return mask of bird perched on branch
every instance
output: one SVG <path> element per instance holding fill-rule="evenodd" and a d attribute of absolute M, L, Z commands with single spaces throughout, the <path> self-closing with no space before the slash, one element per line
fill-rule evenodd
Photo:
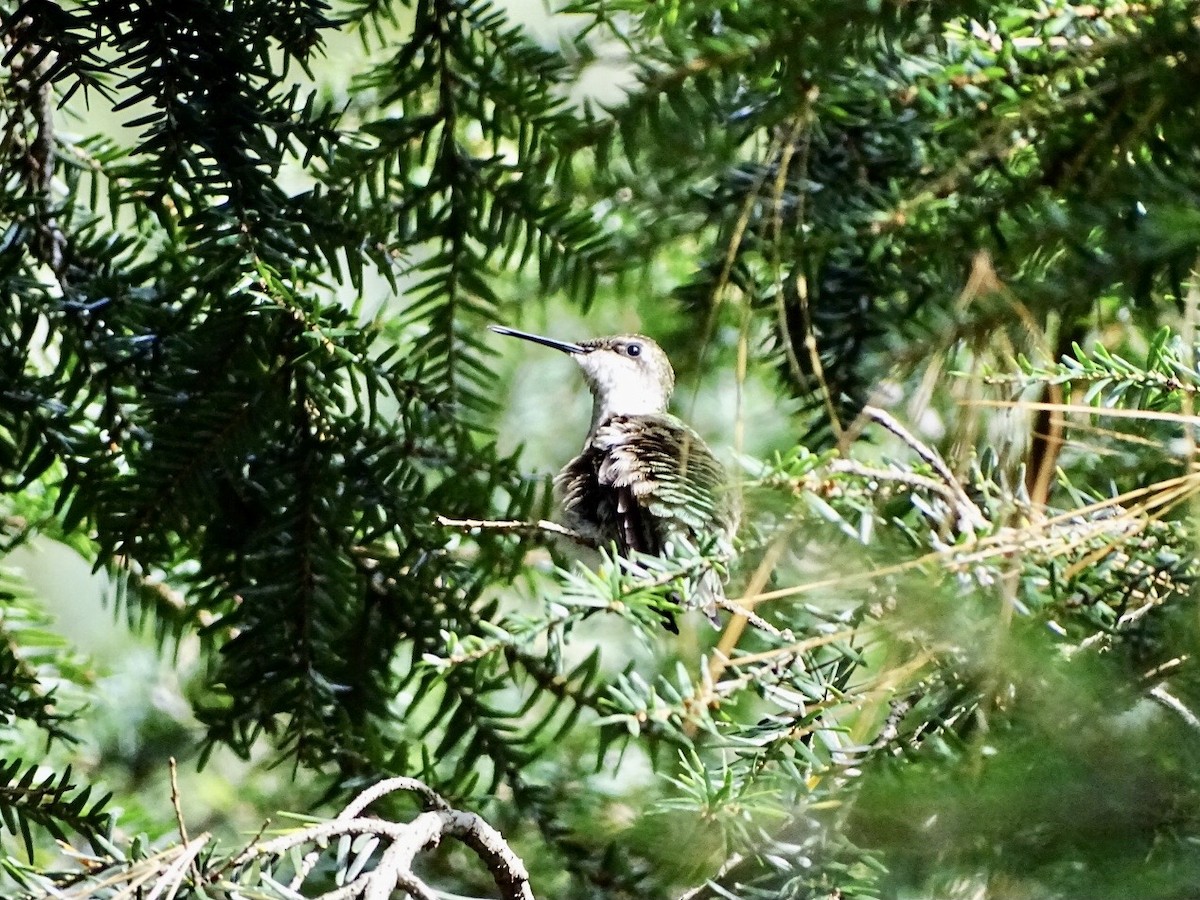
<path fill-rule="evenodd" d="M 490 326 L 493 332 L 541 344 L 570 354 L 582 369 L 594 402 L 590 428 L 582 451 L 562 469 L 556 480 L 568 526 L 597 546 L 615 543 L 621 556 L 636 553 L 673 558 L 692 550 L 723 561 L 730 559 L 737 516 L 729 495 L 724 470 L 700 436 L 684 422 L 666 411 L 674 386 L 674 372 L 664 351 L 652 340 L 641 335 L 627 334 L 570 343 L 499 326 Z M 721 575 L 709 565 L 687 579 L 692 600 L 715 620 L 715 608 L 724 598 Z M 667 630 L 678 632 L 670 611 L 661 610 Z"/>

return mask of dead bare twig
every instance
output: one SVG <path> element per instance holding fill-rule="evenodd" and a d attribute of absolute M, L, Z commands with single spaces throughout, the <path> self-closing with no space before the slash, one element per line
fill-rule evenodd
<path fill-rule="evenodd" d="M 474 530 L 506 532 L 527 535 L 542 533 L 566 538 L 577 544 L 593 549 L 597 549 L 596 543 L 584 535 L 558 523 L 547 520 L 526 521 L 511 520 L 456 519 L 438 515 L 435 521 L 442 526 L 470 531 Z"/>
<path fill-rule="evenodd" d="M 966 492 L 940 454 L 920 441 L 891 415 L 882 409 L 867 405 L 862 411 L 862 416 L 884 427 L 911 448 L 921 459 L 925 461 L 945 485 L 956 501 L 952 504 L 958 518 L 958 527 L 960 531 L 971 532 L 986 528 L 988 524 L 987 518 Z"/>
<path fill-rule="evenodd" d="M 171 800 L 176 819 L 178 831 L 183 845 L 187 847 L 191 844 L 184 819 L 178 785 L 176 760 L 172 755 L 169 759 L 169 768 Z M 190 866 L 194 878 L 198 884 L 200 877 L 200 873 L 195 861 L 195 857 L 193 854 L 190 858 Z"/>
<path fill-rule="evenodd" d="M 528 873 L 522 861 L 509 846 L 501 834 L 476 814 L 453 809 L 442 797 L 417 779 L 398 777 L 383 781 L 364 791 L 333 820 L 316 824 L 248 847 L 237 862 L 243 866 L 264 857 L 281 856 L 296 848 L 311 844 L 314 848 L 305 856 L 289 888 L 297 892 L 332 839 L 350 835 L 370 834 L 379 838 L 381 846 L 386 845 L 374 869 L 351 883 L 323 896 L 323 900 L 335 900 L 357 896 L 377 900 L 391 896 L 393 891 L 402 890 L 421 900 L 436 897 L 436 893 L 410 870 L 418 852 L 437 845 L 446 836 L 456 838 L 469 847 L 487 866 L 504 900 L 533 900 Z M 369 805 L 380 798 L 395 791 L 408 791 L 419 795 L 427 809 L 406 824 L 361 815 Z"/>
<path fill-rule="evenodd" d="M 170 794 L 182 842 L 140 859 L 72 852 L 83 872 L 67 874 L 65 882 L 44 881 L 49 896 L 67 900 L 83 900 L 102 895 L 121 900 L 173 900 L 178 896 L 280 896 L 295 899 L 316 896 L 321 900 L 383 900 L 397 894 L 421 900 L 434 900 L 442 895 L 413 872 L 416 856 L 452 836 L 467 846 L 489 869 L 501 900 L 534 900 L 526 867 L 501 834 L 475 813 L 453 809 L 443 798 L 419 780 L 403 777 L 386 779 L 360 793 L 333 819 L 312 823 L 263 841 L 260 833 L 243 849 L 231 857 L 217 850 L 208 832 L 190 838 L 185 827 L 173 763 Z M 408 822 L 397 822 L 365 814 L 370 804 L 397 790 L 419 795 L 424 809 Z M 344 884 L 315 896 L 316 886 L 306 881 L 324 857 L 344 877 Z M 280 871 L 295 873 L 288 885 L 277 879 Z"/>

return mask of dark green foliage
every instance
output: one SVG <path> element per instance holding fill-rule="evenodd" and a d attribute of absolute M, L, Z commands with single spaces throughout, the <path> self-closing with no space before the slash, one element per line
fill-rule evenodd
<path fill-rule="evenodd" d="M 71 695 L 73 687 L 85 685 L 89 676 L 60 635 L 55 633 L 26 585 L 6 570 L 0 573 L 0 727 L 10 738 L 21 725 L 35 727 L 43 747 L 57 741 L 75 742 L 72 728 L 80 699 Z M 18 838 L 31 860 L 34 852 L 34 826 L 43 828 L 61 841 L 76 836 L 89 840 L 105 836 L 110 828 L 109 797 L 92 800 L 94 790 L 74 780 L 70 768 L 58 775 L 33 762 L 7 756 L 0 761 L 0 818 L 8 835 Z"/>
<path fill-rule="evenodd" d="M 27 59 L 12 81 L 33 130 L 45 131 L 41 91 L 97 81 L 139 135 L 127 153 L 102 148 L 85 170 L 65 152 L 49 160 L 71 188 L 61 211 L 39 176 L 22 184 L 28 230 L 9 245 L 11 397 L 56 397 L 56 408 L 5 403 L 14 470 L 33 478 L 52 465 L 64 466 L 57 502 L 67 530 L 91 525 L 98 559 L 166 572 L 220 656 L 207 709 L 211 737 L 247 752 L 259 730 L 281 731 L 282 746 L 313 765 L 336 758 L 352 771 L 363 765 L 358 743 L 328 745 L 330 736 L 358 732 L 365 743 L 391 692 L 384 672 L 402 634 L 435 636 L 441 621 L 465 621 L 480 580 L 439 550 L 445 539 L 432 524 L 436 513 L 482 513 L 506 468 L 462 420 L 464 405 L 484 408 L 477 331 L 491 308 L 483 248 L 510 232 L 541 251 L 542 272 L 553 282 L 559 257 L 540 226 L 564 227 L 561 213 L 539 212 L 537 220 L 517 225 L 475 204 L 484 184 L 531 211 L 545 208 L 529 171 L 524 194 L 487 173 L 499 163 L 473 158 L 459 134 L 488 106 L 514 105 L 510 114 L 485 121 L 497 140 L 524 127 L 536 133 L 554 104 L 526 111 L 529 95 L 546 96 L 544 88 L 527 84 L 501 98 L 502 77 L 472 93 L 455 89 L 483 46 L 506 51 L 523 74 L 538 56 L 494 13 L 448 6 L 424 9 L 408 54 L 371 78 L 396 80 L 390 100 L 414 107 L 434 97 L 442 136 L 431 160 L 441 167 L 406 213 L 367 221 L 358 210 L 375 199 L 363 188 L 378 165 L 406 173 L 416 161 L 395 164 L 396 144 L 359 145 L 287 75 L 286 61 L 308 64 L 330 22 L 324 4 L 127 6 L 93 2 L 69 13 L 47 5 L 10 15 L 15 59 Z M 442 244 L 423 264 L 404 319 L 431 329 L 397 353 L 338 304 L 312 292 L 327 278 L 321 264 L 347 260 L 357 284 L 364 247 L 421 253 L 430 240 Z M 326 161 L 327 183 L 289 197 L 276 181 L 283 166 L 311 158 Z M 112 220 L 132 213 L 140 225 L 133 239 L 106 234 L 82 201 L 90 181 L 92 195 L 103 182 Z M 40 376 L 18 355 L 38 342 L 63 364 Z M 37 281 L 33 268 L 49 259 L 47 240 L 63 242 L 55 285 Z M 46 41 L 58 41 L 54 62 L 31 78 Z M 442 497 L 435 486 L 453 472 L 459 491 Z M 393 279 L 392 253 L 367 253 Z M 441 89 L 427 81 L 434 71 L 446 74 Z M 195 561 L 185 576 L 175 570 L 183 560 Z M 387 567 L 406 574 L 385 582 Z"/>
<path fill-rule="evenodd" d="M 1064 312 L 1069 337 L 1087 324 L 1098 300 L 1116 291 L 1137 298 L 1153 323 L 1162 312 L 1151 286 L 1177 289 L 1197 250 L 1193 144 L 1195 113 L 1195 3 L 1163 3 L 1135 21 L 1117 9 L 1003 9 L 972 25 L 960 17 L 979 13 L 974 4 L 900 4 L 877 15 L 839 4 L 837 14 L 810 3 L 700 7 L 690 16 L 644 17 L 631 43 L 633 59 L 645 59 L 645 91 L 634 94 L 614 118 L 593 124 L 583 139 L 608 177 L 631 190 L 638 240 L 667 241 L 699 231 L 708 248 L 681 296 L 696 310 L 715 317 L 734 291 L 755 304 L 790 390 L 826 411 L 814 432 L 826 433 L 830 411 L 852 417 L 894 361 L 910 367 L 925 352 L 1011 322 L 1011 314 L 986 303 L 966 314 L 952 305 L 969 276 L 970 257 L 941 252 L 947 240 L 968 251 L 984 251 L 1037 317 Z M 609 4 L 576 4 L 598 16 Z M 716 120 L 723 127 L 704 131 L 693 124 Z M 683 133 L 702 142 L 680 145 Z"/>
<path fill-rule="evenodd" d="M 268 752 L 335 796 L 392 774 L 419 776 L 452 798 L 468 798 L 514 841 L 544 897 L 612 897 L 712 896 L 766 898 L 998 895 L 1125 896 L 1140 862 L 1159 862 L 1141 895 L 1179 897 L 1194 883 L 1197 809 L 1194 478 L 1200 179 L 1200 3 L 995 5 L 970 2 L 574 2 L 553 18 L 564 41 L 537 43 L 493 4 L 463 0 L 29 2 L 5 4 L 0 200 L 0 512 L 5 553 L 39 537 L 65 542 L 111 579 L 118 616 L 168 653 L 199 658 L 186 691 L 201 724 L 199 756 Z M 496 433 L 507 385 L 483 326 L 550 305 L 662 336 L 685 381 L 738 368 L 741 400 L 766 391 L 777 430 L 838 446 L 824 454 L 734 429 L 746 512 L 729 596 L 746 591 L 754 619 L 663 641 L 656 612 L 700 558 L 573 561 L 536 531 L 444 520 L 531 520 L 552 514 L 547 487 Z M 93 841 L 95 871 L 136 875 L 162 859 L 137 840 L 108 843 L 105 804 L 71 773 L 40 769 L 27 740 L 66 742 L 89 674 L 48 630 L 39 597 L 8 579 L 0 584 L 0 714 L 13 734 L 0 777 L 0 818 L 33 854 L 41 834 Z M 1037 396 L 1087 409 L 1054 445 L 1049 412 L 1022 433 L 990 409 Z M 215 852 L 199 861 L 212 890 L 279 890 L 253 873 Z M 453 890 L 480 894 L 491 882 L 448 852 L 428 864 Z M 579 448 L 557 407 L 546 414 L 563 461 Z M 338 850 L 337 878 L 372 858 L 363 845 Z M 9 873 L 32 890 L 51 882 L 9 860 Z M 615 84 L 585 89 L 583 76 L 607 66 Z M 558 403 L 546 382 L 526 408 Z"/>
<path fill-rule="evenodd" d="M 0 622 L 0 717 L 6 727 L 18 722 L 29 722 L 44 733 L 46 740 L 72 739 L 67 729 L 73 714 L 57 705 L 53 680 L 82 680 L 82 675 L 67 652 L 62 638 L 47 628 L 50 620 L 40 614 L 28 587 L 7 571 L 0 570 L 0 607 L 4 608 Z"/>
<path fill-rule="evenodd" d="M 69 832 L 91 840 L 105 837 L 111 826 L 111 815 L 104 810 L 111 797 L 106 795 L 92 802 L 92 787 L 81 788 L 73 782 L 70 767 L 61 774 L 40 774 L 36 765 L 26 766 L 21 760 L 0 760 L 0 815 L 8 832 L 20 836 L 29 856 L 33 857 L 33 841 L 31 825 L 43 827 L 60 840 L 66 841 Z"/>
<path fill-rule="evenodd" d="M 420 652 L 440 645 L 440 629 L 472 629 L 483 574 L 512 562 L 470 570 L 448 552 L 435 515 L 484 515 L 502 488 L 520 517 L 531 499 L 474 424 L 489 404 L 478 336 L 495 306 L 486 279 L 492 247 L 536 257 L 546 285 L 591 283 L 586 222 L 539 187 L 539 143 L 558 106 L 544 82 L 551 62 L 491 10 L 454 4 L 421 7 L 417 33 L 398 58 L 364 79 L 422 121 L 434 177 L 410 193 L 379 172 L 408 176 L 417 165 L 406 135 L 387 131 L 391 116 L 359 124 L 326 110 L 287 65 L 309 67 L 332 20 L 325 4 L 93 4 L 66 9 L 47 2 L 7 11 L 15 131 L 7 149 L 16 177 L 2 196 L 10 226 L 4 257 L 3 473 L 14 490 L 48 475 L 63 533 L 89 532 L 97 566 L 132 569 L 131 585 L 120 598 L 133 618 L 151 617 L 161 638 L 199 632 L 213 656 L 211 687 L 201 701 L 210 739 L 245 753 L 264 730 L 300 761 L 356 774 L 380 765 L 378 727 L 396 687 L 387 671 L 403 637 Z M 323 291 L 344 272 L 361 287 L 364 255 L 390 280 L 406 279 L 406 310 L 387 333 L 368 326 Z M 79 85 L 119 114 L 137 135 L 132 146 L 57 142 L 51 113 Z M 462 143 L 474 122 L 497 141 L 519 137 L 517 167 Z M 318 185 L 290 196 L 278 183 L 284 168 L 312 162 Z M 163 572 L 164 587 L 143 589 L 143 572 Z M 489 73 L 478 65 L 503 56 L 511 68 Z M 397 268 L 409 254 L 425 258 L 414 271 Z M 382 200 L 401 196 L 408 208 L 382 209 Z M 464 685 L 464 703 L 476 697 L 474 682 Z"/>

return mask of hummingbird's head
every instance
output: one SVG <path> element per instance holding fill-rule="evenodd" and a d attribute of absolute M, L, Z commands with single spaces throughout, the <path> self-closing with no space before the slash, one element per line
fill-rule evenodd
<path fill-rule="evenodd" d="M 654 341 L 641 335 L 625 334 L 588 340 L 577 343 L 564 342 L 499 326 L 490 326 L 494 332 L 539 343 L 571 354 L 581 368 L 596 402 L 595 419 L 600 420 L 612 415 L 645 415 L 665 412 L 674 388 L 674 373 L 666 354 Z"/>
<path fill-rule="evenodd" d="M 674 372 L 664 351 L 652 340 L 641 335 L 625 334 L 583 341 L 579 345 L 584 351 L 574 357 L 583 370 L 591 391 L 608 415 L 633 415 L 665 412 L 674 388 Z"/>

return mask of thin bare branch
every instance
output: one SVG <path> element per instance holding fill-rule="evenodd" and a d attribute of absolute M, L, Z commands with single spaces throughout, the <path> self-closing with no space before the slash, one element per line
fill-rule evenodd
<path fill-rule="evenodd" d="M 169 760 L 170 795 L 173 809 L 175 814 L 178 831 L 183 845 L 187 847 L 190 843 L 181 805 L 178 783 L 176 758 L 172 756 Z M 194 854 L 191 858 L 191 865 L 193 876 L 198 884 L 200 878 L 200 873 L 195 861 Z"/>
<path fill-rule="evenodd" d="M 347 835 L 373 834 L 387 844 L 374 869 L 353 882 L 325 895 L 325 900 L 344 900 L 360 893 L 368 900 L 382 900 L 400 889 L 418 900 L 432 900 L 437 894 L 411 871 L 418 853 L 439 843 L 444 836 L 455 837 L 474 851 L 488 868 L 504 900 L 533 900 L 528 873 L 523 863 L 498 831 L 474 813 L 452 809 L 440 795 L 418 780 L 405 777 L 397 777 L 380 782 L 362 792 L 335 818 L 250 846 L 238 860 L 239 866 L 245 866 L 257 859 L 282 856 L 295 848 L 311 845 L 315 848 L 306 855 L 287 890 L 297 892 L 326 848 L 337 838 Z M 360 816 L 371 803 L 386 795 L 400 790 L 417 793 L 429 809 L 405 824 Z"/>
<path fill-rule="evenodd" d="M 445 527 L 467 530 L 486 530 L 531 535 L 541 533 L 564 537 L 580 545 L 597 550 L 596 542 L 582 534 L 560 524 L 547 520 L 539 520 L 531 522 L 516 520 L 455 519 L 439 515 L 436 519 L 437 523 Z"/>
<path fill-rule="evenodd" d="M 1149 690 L 1149 696 L 1165 708 L 1177 714 L 1184 723 L 1194 730 L 1200 731 L 1200 718 L 1181 701 L 1167 690 L 1165 683 L 1161 683 Z"/>
<path fill-rule="evenodd" d="M 873 406 L 865 406 L 861 412 L 864 417 L 882 426 L 899 438 L 925 461 L 943 481 L 956 499 L 954 506 L 959 518 L 959 529 L 963 531 L 972 531 L 988 527 L 988 521 L 978 506 L 972 501 L 940 454 L 920 441 L 891 415 L 884 410 Z"/>

